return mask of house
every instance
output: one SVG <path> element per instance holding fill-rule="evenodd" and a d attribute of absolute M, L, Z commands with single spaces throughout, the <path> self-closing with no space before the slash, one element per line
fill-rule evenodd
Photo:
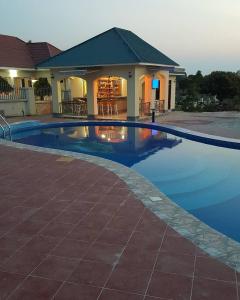
<path fill-rule="evenodd" d="M 44 70 L 36 69 L 36 65 L 41 62 L 61 52 L 59 49 L 50 44 L 46 42 L 42 42 L 32 43 L 31 41 L 27 42 L 27 43 L 17 37 L 0 34 L 0 76 L 8 80 L 8 81 L 14 88 L 30 87 L 32 86 L 32 82 L 40 77 L 50 78 L 50 74 L 48 70 Z"/>
<path fill-rule="evenodd" d="M 53 114 L 69 113 L 79 115 L 86 115 L 90 118 L 112 117 L 121 119 L 136 120 L 141 116 L 150 113 L 150 109 L 154 108 L 159 111 L 167 111 L 175 108 L 176 75 L 183 73 L 184 69 L 181 69 L 177 63 L 161 52 L 130 31 L 118 28 L 113 28 L 90 39 L 56 55 L 37 65 L 41 69 L 50 70 L 51 74 L 52 84 Z"/>
<path fill-rule="evenodd" d="M 43 95 L 47 93 L 44 90 L 41 97 L 34 95 L 32 87 L 34 82 L 40 78 L 47 78 L 49 83 L 51 83 L 50 73 L 49 70 L 36 69 L 37 64 L 61 52 L 59 49 L 48 43 L 44 42 L 33 43 L 29 41 L 27 43 L 17 37 L 0 34 L 0 75 L 4 80 L 0 80 L 0 111 L 7 116 L 17 116 L 27 114 L 48 114 L 52 112 L 51 107 L 52 106 L 50 97 L 43 104 L 43 100 L 38 102 L 39 98 L 44 99 Z"/>

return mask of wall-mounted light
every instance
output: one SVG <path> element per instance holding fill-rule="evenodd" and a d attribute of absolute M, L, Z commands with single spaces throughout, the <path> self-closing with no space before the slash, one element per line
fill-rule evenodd
<path fill-rule="evenodd" d="M 128 77 L 131 78 L 132 76 L 132 72 L 130 70 L 128 73 Z"/>
<path fill-rule="evenodd" d="M 17 70 L 11 69 L 9 71 L 9 75 L 12 79 L 13 78 L 17 77 Z"/>

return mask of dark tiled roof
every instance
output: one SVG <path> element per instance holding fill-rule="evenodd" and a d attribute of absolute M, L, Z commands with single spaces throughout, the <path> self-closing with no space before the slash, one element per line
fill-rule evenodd
<path fill-rule="evenodd" d="M 23 41 L 16 37 L 4 35 L 0 35 L 0 67 L 24 68 L 34 68 L 34 64 L 28 48 L 26 43 Z"/>
<path fill-rule="evenodd" d="M 24 68 L 28 68 L 33 69 L 37 63 L 38 63 L 61 52 L 60 50 L 50 44 L 44 42 L 42 43 L 27 43 L 20 39 L 16 37 L 5 35 L 0 35 L 0 67 Z"/>
<path fill-rule="evenodd" d="M 27 43 L 27 47 L 28 47 L 32 58 L 35 65 L 43 61 L 60 53 L 61 51 L 57 48 L 50 44 L 45 42 L 40 42 L 36 43 Z"/>
<path fill-rule="evenodd" d="M 51 58 L 39 64 L 38 67 L 44 67 L 48 68 L 55 67 L 94 66 L 128 64 L 140 64 L 138 63 L 157 65 L 177 66 L 179 65 L 161 52 L 147 43 L 132 32 L 127 30 L 117 28 L 113 28 L 61 53 L 53 58 Z"/>

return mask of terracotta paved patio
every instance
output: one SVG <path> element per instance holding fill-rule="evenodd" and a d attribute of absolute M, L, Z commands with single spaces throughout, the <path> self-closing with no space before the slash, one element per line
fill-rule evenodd
<path fill-rule="evenodd" d="M 187 300 L 239 300 L 240 275 L 228 267 L 210 258 L 188 241 L 180 236 L 143 206 L 128 189 L 126 185 L 117 176 L 103 168 L 83 161 L 69 159 L 57 156 L 0 146 L 0 299 L 54 299 L 61 300 L 65 299 L 136 300 L 172 299 Z"/>

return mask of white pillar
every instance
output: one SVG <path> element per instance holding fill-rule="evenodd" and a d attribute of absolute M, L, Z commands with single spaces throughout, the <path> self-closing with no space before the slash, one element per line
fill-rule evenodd
<path fill-rule="evenodd" d="M 61 96 L 61 88 L 60 83 L 56 78 L 52 79 L 52 111 L 54 114 L 58 114 L 61 113 L 60 108 Z"/>
<path fill-rule="evenodd" d="M 164 88 L 165 92 L 164 99 L 164 111 L 167 111 L 168 109 L 168 96 L 169 92 L 168 94 L 169 90 L 169 72 L 165 72 L 164 77 L 165 77 L 164 84 L 165 85 Z"/>
<path fill-rule="evenodd" d="M 97 96 L 97 81 L 92 79 L 87 79 L 87 102 L 88 118 L 90 119 L 94 119 L 97 117 L 98 113 Z"/>
<path fill-rule="evenodd" d="M 140 83 L 138 76 L 136 76 L 135 71 L 132 75 L 132 77 L 128 79 L 127 84 L 127 119 L 130 120 L 137 120 L 139 117 L 139 81 Z"/>
<path fill-rule="evenodd" d="M 175 105 L 176 93 L 176 77 L 172 77 L 171 80 L 171 109 L 175 109 Z"/>
<path fill-rule="evenodd" d="M 25 91 L 26 91 L 27 107 L 27 114 L 30 115 L 35 115 L 36 113 L 36 107 L 35 100 L 34 89 L 32 88 L 26 88 Z"/>

